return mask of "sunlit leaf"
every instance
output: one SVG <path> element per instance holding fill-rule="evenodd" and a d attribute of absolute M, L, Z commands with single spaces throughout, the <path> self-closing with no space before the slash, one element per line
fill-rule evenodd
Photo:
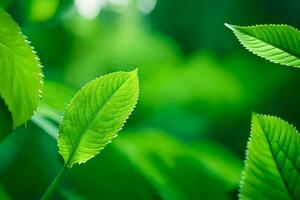
<path fill-rule="evenodd" d="M 241 182 L 240 195 L 241 199 L 300 199 L 300 178 L 299 180 L 300 170 L 299 160 L 300 152 L 300 136 L 297 130 L 288 123 L 276 117 L 253 114 L 252 121 L 252 127 L 251 134 L 247 149 L 245 167 Z"/>
<path fill-rule="evenodd" d="M 268 60 L 272 62 L 277 63 L 288 66 L 300 67 L 300 32 L 296 29 L 287 25 L 260 25 L 243 27 L 234 25 L 224 24 L 232 30 L 238 39 L 244 47 L 253 53 Z"/>
<path fill-rule="evenodd" d="M 116 137 L 118 132 L 122 127 L 128 117 L 133 110 L 136 104 L 139 92 L 137 72 L 136 70 L 132 72 L 118 72 L 109 74 L 98 78 L 90 82 L 79 91 L 71 101 L 64 114 L 63 120 L 59 129 L 58 143 L 59 151 L 65 161 L 66 166 L 71 167 L 77 163 L 84 163 L 99 153 L 112 139 Z"/>
<path fill-rule="evenodd" d="M 42 81 L 41 66 L 38 58 L 29 43 L 20 31 L 19 27 L 14 21 L 4 10 L 0 8 L 0 85 L 0 95 L 4 100 L 12 114 L 14 128 L 24 123 L 31 118 L 40 100 L 42 85 Z"/>

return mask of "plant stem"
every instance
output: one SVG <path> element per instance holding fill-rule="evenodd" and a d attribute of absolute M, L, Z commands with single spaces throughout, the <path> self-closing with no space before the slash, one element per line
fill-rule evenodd
<path fill-rule="evenodd" d="M 50 186 L 49 186 L 47 190 L 42 197 L 41 200 L 48 200 L 59 184 L 60 181 L 64 174 L 68 168 L 67 169 L 67 165 L 64 165 L 63 167 L 52 182 Z"/>

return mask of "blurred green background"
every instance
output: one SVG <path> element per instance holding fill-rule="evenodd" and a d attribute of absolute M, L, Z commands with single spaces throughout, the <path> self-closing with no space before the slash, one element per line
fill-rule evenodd
<path fill-rule="evenodd" d="M 251 111 L 279 116 L 299 127 L 300 73 L 298 69 L 282 67 L 268 62 L 251 54 L 242 48 L 231 32 L 224 27 L 224 22 L 241 25 L 272 23 L 280 24 L 285 23 L 299 28 L 300 0 L 277 1 L 269 0 L 249 0 L 245 1 L 229 0 L 92 0 L 1 0 L 0 4 L 15 19 L 38 53 L 44 67 L 45 81 L 44 97 L 38 111 L 26 128 L 20 127 L 0 143 L 0 199 L 39 199 L 62 166 L 62 159 L 57 152 L 56 140 L 58 123 L 65 106 L 76 91 L 89 81 L 103 74 L 121 70 L 139 69 L 140 87 L 140 96 L 138 105 L 117 139 L 103 150 L 100 155 L 90 161 L 84 166 L 76 166 L 68 172 L 56 194 L 55 199 L 163 199 L 167 200 L 182 199 L 237 199 L 238 187 L 250 125 Z"/>

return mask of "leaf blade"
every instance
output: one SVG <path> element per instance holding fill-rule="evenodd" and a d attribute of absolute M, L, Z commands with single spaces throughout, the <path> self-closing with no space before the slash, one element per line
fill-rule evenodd
<path fill-rule="evenodd" d="M 235 35 L 241 44 L 248 50 L 254 54 L 265 59 L 278 64 L 295 67 L 300 67 L 300 32 L 296 29 L 290 26 L 286 25 L 265 25 L 247 26 L 245 27 L 227 24 L 225 22 L 225 26 L 232 30 Z"/>
<path fill-rule="evenodd" d="M 21 32 L 19 27 L 9 15 L 0 7 L 0 75 L 0 94 L 11 112 L 13 120 L 13 127 L 15 128 L 25 123 L 30 119 L 37 107 L 40 101 L 40 97 L 42 89 L 42 73 L 40 61 L 33 49 L 29 44 L 26 38 Z"/>
<path fill-rule="evenodd" d="M 84 163 L 99 153 L 117 134 L 122 127 L 126 120 L 133 110 L 137 102 L 139 91 L 138 84 L 137 71 L 131 72 L 118 72 L 99 77 L 86 85 L 77 93 L 66 110 L 59 130 L 58 143 L 59 151 L 64 159 L 67 166 L 70 167 L 77 163 L 79 164 Z M 84 113 L 83 115 L 79 113 Z"/>
<path fill-rule="evenodd" d="M 245 166 L 240 186 L 240 199 L 300 199 L 300 182 L 299 178 L 300 174 L 300 164 L 297 158 L 300 154 L 300 149 L 296 146 L 300 144 L 300 136 L 297 130 L 286 122 L 277 117 L 253 114 L 252 121 L 252 127 L 250 139 L 248 143 L 247 149 Z"/>

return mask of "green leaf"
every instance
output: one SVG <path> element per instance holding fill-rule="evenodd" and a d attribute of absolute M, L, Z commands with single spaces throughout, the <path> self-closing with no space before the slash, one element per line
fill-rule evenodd
<path fill-rule="evenodd" d="M 79 91 L 71 101 L 70 104 L 66 110 L 61 124 L 59 130 L 58 143 L 59 151 L 63 158 L 67 167 L 71 167 L 77 163 L 79 164 L 84 163 L 99 153 L 112 139 L 116 137 L 118 132 L 122 127 L 126 120 L 133 110 L 137 102 L 139 91 L 137 70 L 130 72 L 118 72 L 109 74 L 98 78 L 90 82 Z"/>
<path fill-rule="evenodd" d="M 60 83 L 46 80 L 48 81 L 45 81 L 44 89 L 44 93 L 41 105 L 45 107 L 45 106 L 49 107 L 58 112 L 63 112 L 65 108 L 68 104 L 74 95 L 76 91 L 69 87 Z"/>
<path fill-rule="evenodd" d="M 245 167 L 242 178 L 240 188 L 240 199 L 300 199 L 300 181 L 299 177 L 300 173 L 300 147 L 300 136 L 297 130 L 286 122 L 276 117 L 253 114 L 252 121 L 252 127 L 251 134 L 247 149 Z"/>
<path fill-rule="evenodd" d="M 287 25 L 260 25 L 243 27 L 234 25 L 224 24 L 232 30 L 242 45 L 251 52 L 272 62 L 288 66 L 296 67 L 300 67 L 300 32 L 296 29 Z"/>
<path fill-rule="evenodd" d="M 4 10 L 0 8 L 0 85 L 0 94 L 12 114 L 13 122 L 13 127 L 15 128 L 20 125 L 26 123 L 31 117 L 39 104 L 42 87 L 42 77 L 40 61 L 24 35 L 23 36 L 18 26 L 14 21 Z"/>

